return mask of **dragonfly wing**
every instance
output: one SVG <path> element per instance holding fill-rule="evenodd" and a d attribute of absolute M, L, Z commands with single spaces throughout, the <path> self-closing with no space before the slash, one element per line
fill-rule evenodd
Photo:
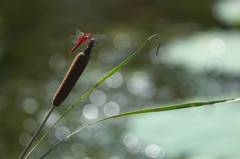
<path fill-rule="evenodd" d="M 69 38 L 69 41 L 74 44 L 76 44 L 77 38 L 79 38 L 75 35 L 71 35 Z"/>
<path fill-rule="evenodd" d="M 108 37 L 106 35 L 102 34 L 95 34 L 94 33 L 93 38 L 97 40 L 101 40 L 108 39 Z"/>
<path fill-rule="evenodd" d="M 76 36 L 80 36 L 84 34 L 84 32 L 80 31 L 82 30 L 77 29 L 75 34 Z"/>
<path fill-rule="evenodd" d="M 96 41 L 95 46 L 100 47 L 104 44 L 109 43 L 110 43 L 110 38 L 107 36 L 103 34 L 94 34 L 93 37 L 95 40 Z"/>
<path fill-rule="evenodd" d="M 77 29 L 75 33 L 76 34 L 71 35 L 69 39 L 70 42 L 74 44 L 77 44 L 79 36 L 83 35 L 84 33 Z"/>

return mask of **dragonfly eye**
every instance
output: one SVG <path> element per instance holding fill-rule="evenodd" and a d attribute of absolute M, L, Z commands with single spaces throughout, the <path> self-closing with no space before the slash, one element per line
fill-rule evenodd
<path fill-rule="evenodd" d="M 90 33 L 86 33 L 86 37 L 89 38 L 93 35 Z"/>

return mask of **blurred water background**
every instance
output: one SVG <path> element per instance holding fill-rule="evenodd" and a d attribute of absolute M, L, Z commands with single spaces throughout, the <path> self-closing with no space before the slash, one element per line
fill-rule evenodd
<path fill-rule="evenodd" d="M 133 1 L 121 0 L 110 1 L 84 0 L 80 1 L 74 0 L 33 1 L 1 0 L 0 11 L 0 140 L 0 158 L 16 158 L 28 141 L 30 136 L 42 120 L 45 114 L 50 107 L 53 94 L 73 58 L 67 53 L 71 46 L 70 37 L 78 29 L 83 31 L 107 35 L 107 39 L 94 48 L 91 61 L 86 71 L 64 104 L 68 105 L 105 73 L 120 62 L 143 42 L 150 34 L 159 33 L 162 44 L 158 56 L 155 55 L 156 43 L 144 50 L 141 55 L 125 68 L 108 80 L 83 103 L 67 116 L 39 149 L 33 153 L 32 158 L 38 158 L 52 146 L 70 132 L 85 124 L 104 117 L 135 109 L 162 104 L 170 104 L 192 100 L 203 100 L 233 97 L 238 97 L 240 93 L 239 76 L 240 64 L 239 60 L 240 54 L 240 0 L 203 0 L 199 1 L 187 0 L 173 0 L 169 1 L 157 0 L 141 0 Z M 53 159 L 57 158 L 70 159 L 82 158 L 87 159 L 133 159 L 137 158 L 180 159 L 236 159 L 240 157 L 239 144 L 240 125 L 239 127 L 240 113 L 239 103 L 225 104 L 221 107 L 200 108 L 143 115 L 107 122 L 80 132 L 67 143 L 60 146 L 47 157 Z M 50 126 L 59 116 L 64 108 L 63 106 L 58 108 L 47 125 Z"/>

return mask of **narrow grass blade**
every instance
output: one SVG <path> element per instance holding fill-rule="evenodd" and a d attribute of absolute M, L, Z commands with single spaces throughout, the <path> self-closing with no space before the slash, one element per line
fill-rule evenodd
<path fill-rule="evenodd" d="M 235 98 L 237 99 L 230 99 L 218 100 L 203 102 L 193 102 L 182 104 L 171 105 L 165 106 L 161 106 L 149 108 L 147 105 L 148 108 L 142 109 L 137 110 L 123 113 L 113 116 L 105 118 L 102 119 L 95 122 L 89 124 L 78 129 L 67 136 L 66 137 L 65 139 L 67 139 L 76 134 L 76 133 L 84 128 L 91 126 L 106 120 L 129 116 L 134 115 L 150 113 L 156 112 L 167 111 L 179 109 L 190 108 L 195 107 L 199 107 L 208 105 L 212 105 L 221 103 L 234 102 L 240 101 L 240 98 Z"/>
<path fill-rule="evenodd" d="M 141 109 L 133 111 L 122 113 L 121 114 L 105 118 L 99 120 L 81 127 L 75 131 L 66 136 L 66 137 L 48 150 L 41 158 L 42 159 L 46 157 L 49 154 L 61 144 L 68 141 L 69 139 L 80 131 L 90 126 L 93 126 L 104 121 L 117 118 L 130 116 L 135 115 L 150 113 L 166 111 L 181 109 L 191 108 L 195 107 L 199 107 L 209 105 L 211 105 L 223 103 L 235 102 L 240 101 L 240 98 L 236 98 L 234 99 L 230 99 L 218 100 L 203 102 L 193 102 L 182 104 L 171 105 L 165 106 L 166 105 L 150 108 Z"/>
<path fill-rule="evenodd" d="M 80 102 L 85 99 L 96 89 L 107 79 L 111 77 L 112 75 L 116 73 L 120 70 L 135 58 L 146 45 L 149 41 L 156 37 L 159 34 L 154 34 L 147 38 L 141 46 L 135 51 L 131 54 L 124 60 L 119 64 L 116 66 L 105 75 L 101 78 L 92 86 L 88 89 L 71 105 L 66 108 L 63 113 L 58 119 L 48 130 L 39 140 L 28 153 L 25 158 L 25 159 L 29 157 L 29 156 L 39 145 L 48 135 L 56 126 L 71 110 L 77 106 L 79 106 Z"/>

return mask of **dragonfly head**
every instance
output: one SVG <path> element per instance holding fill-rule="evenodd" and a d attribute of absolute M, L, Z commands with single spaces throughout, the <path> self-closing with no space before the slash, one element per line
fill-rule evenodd
<path fill-rule="evenodd" d="M 90 39 L 92 37 L 92 33 L 85 33 L 84 35 L 86 39 Z"/>

